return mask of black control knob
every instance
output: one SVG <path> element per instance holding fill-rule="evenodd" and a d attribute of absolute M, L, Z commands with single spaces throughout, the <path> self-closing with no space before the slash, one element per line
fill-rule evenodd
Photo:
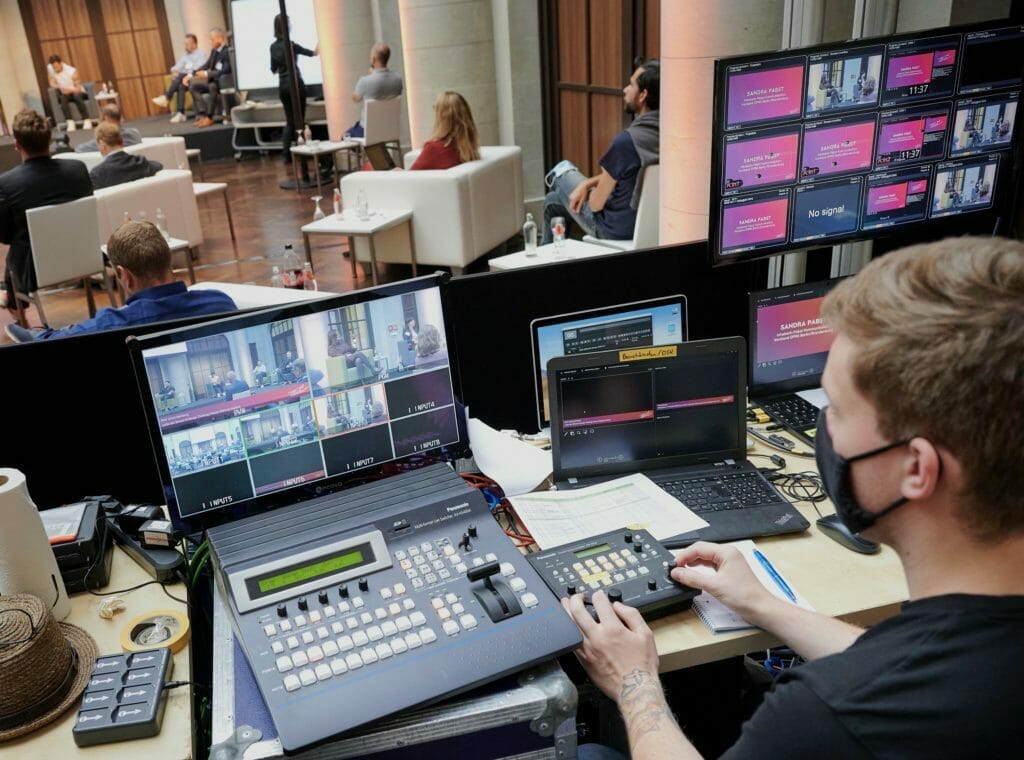
<path fill-rule="evenodd" d="M 577 592 L 576 586 L 573 584 L 569 584 L 566 589 L 568 595 L 571 596 L 576 594 Z"/>
<path fill-rule="evenodd" d="M 277 612 L 278 616 L 284 618 L 288 616 L 287 608 L 285 604 L 280 604 L 277 608 Z"/>
<path fill-rule="evenodd" d="M 676 566 L 675 564 L 665 562 L 664 567 L 666 576 L 670 581 L 675 582 L 672 576 L 672 571 Z"/>
<path fill-rule="evenodd" d="M 658 587 L 657 580 L 653 578 L 650 578 L 647 583 L 648 589 L 652 591 L 656 590 Z"/>
<path fill-rule="evenodd" d="M 471 545 L 470 536 L 468 532 L 463 534 L 462 538 L 459 543 L 459 547 L 469 551 Z"/>
<path fill-rule="evenodd" d="M 344 599 L 349 597 L 349 592 L 347 584 L 340 585 L 338 590 L 340 598 Z"/>
<path fill-rule="evenodd" d="M 318 599 L 321 605 L 326 605 L 329 599 L 327 590 L 321 590 L 318 595 Z"/>
<path fill-rule="evenodd" d="M 628 532 L 624 535 L 623 541 L 628 544 L 633 542 L 633 534 Z"/>
<path fill-rule="evenodd" d="M 621 590 L 617 588 L 613 588 L 608 591 L 608 598 L 610 603 L 618 602 L 622 602 L 623 598 L 623 595 Z"/>
<path fill-rule="evenodd" d="M 308 603 L 305 597 L 299 597 L 297 604 L 298 608 L 302 611 L 308 611 Z"/>
<path fill-rule="evenodd" d="M 643 544 L 639 541 L 638 541 L 633 544 L 633 548 L 636 553 L 641 553 L 643 550 Z"/>
<path fill-rule="evenodd" d="M 369 587 L 368 580 L 364 577 L 358 579 L 358 586 L 360 590 L 364 592 L 368 591 Z"/>
<path fill-rule="evenodd" d="M 470 524 L 467 530 L 468 536 L 472 538 L 476 538 L 478 534 L 476 526 L 474 524 Z"/>

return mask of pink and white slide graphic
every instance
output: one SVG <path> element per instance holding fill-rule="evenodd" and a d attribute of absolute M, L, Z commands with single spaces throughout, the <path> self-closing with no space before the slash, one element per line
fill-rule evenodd
<path fill-rule="evenodd" d="M 787 117 L 800 117 L 802 110 L 803 64 L 789 67 L 769 70 L 759 70 L 730 76 L 728 84 L 727 126 L 731 126 Z"/>
<path fill-rule="evenodd" d="M 787 225 L 789 206 L 789 197 L 781 197 L 757 202 L 727 206 L 723 209 L 722 246 L 723 251 L 760 245 L 773 242 L 785 242 L 787 235 Z"/>
<path fill-rule="evenodd" d="M 797 129 L 790 133 L 745 140 L 738 140 L 727 142 L 725 148 L 725 177 L 724 186 L 725 190 L 755 187 L 780 182 L 794 181 L 796 177 L 799 134 Z"/>
<path fill-rule="evenodd" d="M 865 169 L 872 165 L 875 124 L 873 117 L 870 121 L 844 124 L 833 127 L 805 130 L 801 164 L 802 168 L 801 177 L 812 177 Z"/>

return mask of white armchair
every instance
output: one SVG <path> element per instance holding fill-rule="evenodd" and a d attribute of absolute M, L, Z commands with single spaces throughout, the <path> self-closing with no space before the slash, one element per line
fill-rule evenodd
<path fill-rule="evenodd" d="M 370 208 L 412 210 L 417 263 L 451 267 L 454 274 L 460 274 L 468 264 L 515 235 L 521 227 L 523 219 L 522 150 L 516 146 L 483 146 L 480 159 L 445 170 L 427 170 L 411 172 L 362 171 L 346 175 L 341 182 L 341 192 L 347 206 L 352 207 L 360 189 L 366 193 Z M 407 234 L 403 226 L 378 234 L 375 243 L 377 261 L 406 264 L 411 261 Z M 360 239 L 356 241 L 356 256 L 361 262 L 370 260 L 366 242 Z M 410 166 L 419 152 L 415 151 L 405 155 L 405 165 Z"/>
<path fill-rule="evenodd" d="M 152 160 L 161 163 L 164 169 L 188 168 L 189 165 L 184 137 L 161 137 L 159 138 L 143 138 L 142 143 L 125 147 L 125 152 L 135 154 L 143 155 Z M 53 157 L 65 160 L 80 160 L 90 170 L 102 161 L 103 157 L 98 151 L 84 152 L 58 153 Z"/>

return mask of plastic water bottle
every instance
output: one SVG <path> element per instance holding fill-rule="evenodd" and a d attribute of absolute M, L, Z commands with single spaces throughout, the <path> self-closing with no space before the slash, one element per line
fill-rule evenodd
<path fill-rule="evenodd" d="M 534 221 L 532 213 L 527 213 L 525 222 L 523 226 L 523 235 L 526 257 L 532 257 L 537 256 L 537 227 Z"/>
<path fill-rule="evenodd" d="M 359 220 L 365 221 L 369 219 L 369 211 L 368 200 L 364 189 L 360 188 L 357 194 L 356 204 L 357 216 Z"/>
<path fill-rule="evenodd" d="M 167 226 L 167 221 L 166 216 L 160 207 L 157 207 L 155 215 L 155 223 L 157 228 L 163 235 L 165 239 L 169 239 L 169 232 Z"/>
<path fill-rule="evenodd" d="M 313 272 L 311 262 L 307 262 L 303 264 L 302 279 L 302 285 L 304 290 L 311 291 L 317 291 L 318 287 Z"/>
<path fill-rule="evenodd" d="M 340 217 L 342 213 L 342 199 L 340 191 L 338 188 L 335 188 L 333 192 L 333 204 L 334 214 L 336 217 Z"/>
<path fill-rule="evenodd" d="M 310 143 L 312 139 L 312 134 L 310 126 L 306 124 L 303 131 L 303 137 L 306 144 Z"/>
<path fill-rule="evenodd" d="M 277 266 L 272 266 L 271 283 L 271 287 L 283 288 L 284 286 L 283 276 L 279 267 Z"/>
<path fill-rule="evenodd" d="M 291 244 L 285 246 L 283 257 L 283 270 L 282 275 L 284 283 L 284 287 L 296 289 L 303 289 L 303 270 L 302 263 Z"/>

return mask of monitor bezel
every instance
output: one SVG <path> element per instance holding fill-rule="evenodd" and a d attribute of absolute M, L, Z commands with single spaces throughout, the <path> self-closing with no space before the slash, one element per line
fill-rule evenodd
<path fill-rule="evenodd" d="M 350 292 L 340 295 L 301 301 L 266 308 L 142 336 L 128 336 L 127 342 L 154 459 L 160 474 L 162 491 L 170 518 L 177 528 L 188 533 L 196 533 L 211 527 L 339 491 L 354 485 L 441 461 L 450 462 L 469 454 L 469 445 L 451 306 L 447 286 L 451 275 L 438 273 Z M 434 450 L 401 457 L 345 475 L 337 475 L 252 497 L 242 502 L 183 516 L 177 505 L 169 467 L 164 454 L 158 416 L 143 356 L 145 350 L 278 321 L 317 314 L 330 310 L 405 294 L 438 286 L 440 291 L 450 374 L 454 394 L 458 440 Z"/>
<path fill-rule="evenodd" d="M 886 48 L 881 76 L 885 75 L 885 66 L 889 56 L 888 45 L 909 40 L 960 35 L 959 51 L 963 52 L 966 36 L 973 33 L 1024 27 L 1010 19 L 991 21 L 910 32 L 886 36 L 839 41 L 806 47 L 719 58 L 714 61 L 711 160 L 708 231 L 708 254 L 711 265 L 716 267 L 852 242 L 872 240 L 901 232 L 911 227 L 923 225 L 930 235 L 955 234 L 961 230 L 955 221 L 964 217 L 995 220 L 1006 214 L 1013 204 L 1012 178 L 1019 172 L 1021 159 L 1019 152 L 1022 131 L 1014 126 L 1014 138 L 1002 149 L 989 152 L 1000 156 L 998 185 L 993 189 L 996 199 L 989 207 L 933 219 L 928 212 L 922 220 L 865 230 L 859 228 L 854 232 L 801 243 L 790 242 L 792 204 L 792 192 L 787 220 L 787 240 L 784 244 L 725 254 L 720 253 L 722 228 L 721 218 L 723 197 L 721 179 L 724 169 L 724 136 L 744 130 L 738 128 L 726 129 L 727 93 L 727 66 L 804 57 L 804 87 L 809 67 L 808 56 L 845 49 L 857 49 L 880 45 Z M 933 101 L 926 99 L 883 106 L 881 92 L 874 110 L 877 114 L 884 110 L 950 101 L 950 121 L 954 118 L 957 101 L 1017 92 L 1024 100 L 1024 84 L 995 86 L 988 90 L 960 94 L 959 68 L 953 94 Z M 800 118 L 768 120 L 755 124 L 759 128 L 801 124 L 799 155 L 803 150 L 803 124 L 807 122 L 806 103 L 802 103 Z M 943 157 L 925 163 L 933 168 L 939 163 L 955 160 L 947 146 Z M 927 203 L 930 212 L 933 188 L 930 183 Z M 861 176 L 867 176 L 883 170 L 872 168 Z M 856 109 L 849 113 L 864 114 L 865 110 Z M 881 78 L 878 88 L 885 86 Z"/>

